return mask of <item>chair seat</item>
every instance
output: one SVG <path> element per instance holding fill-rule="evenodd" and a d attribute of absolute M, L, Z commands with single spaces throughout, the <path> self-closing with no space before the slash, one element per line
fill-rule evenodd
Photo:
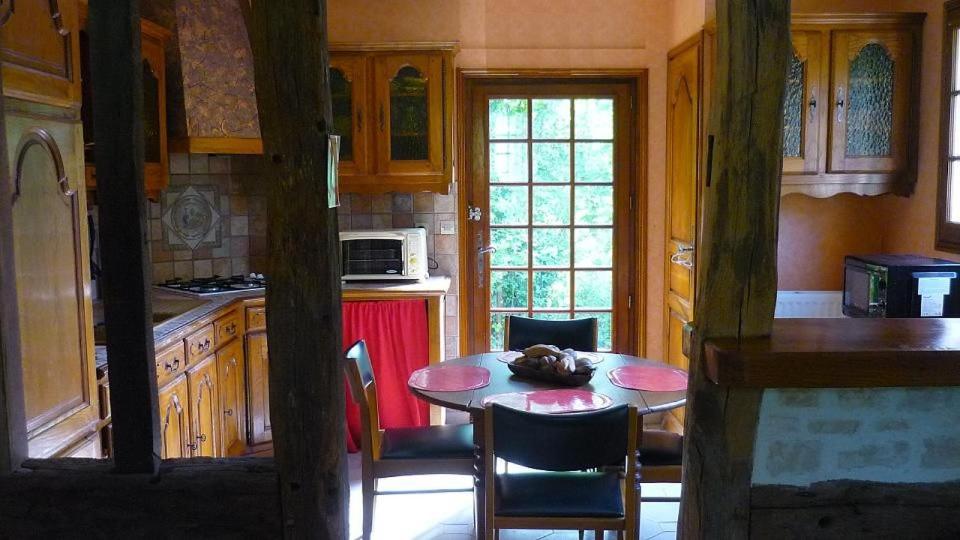
<path fill-rule="evenodd" d="M 496 480 L 496 501 L 495 512 L 497 516 L 510 517 L 585 517 L 615 518 L 624 516 L 619 474 L 609 472 L 595 473 L 573 472 L 540 473 L 497 475 Z"/>
<path fill-rule="evenodd" d="M 640 460 L 641 466 L 665 466 L 682 464 L 682 455 L 683 439 L 682 435 L 664 430 L 643 430 L 639 447 Z"/>
<path fill-rule="evenodd" d="M 381 459 L 433 459 L 474 458 L 473 427 L 470 423 L 462 425 L 452 425 L 406 428 L 389 428 L 384 430 L 382 438 L 381 451 Z"/>

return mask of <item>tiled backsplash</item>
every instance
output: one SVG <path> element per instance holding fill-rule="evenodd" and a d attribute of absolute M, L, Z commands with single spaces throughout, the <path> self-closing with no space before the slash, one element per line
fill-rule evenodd
<path fill-rule="evenodd" d="M 430 275 L 448 275 L 452 281 L 450 292 L 446 298 L 446 317 L 445 324 L 446 358 L 459 356 L 458 277 L 458 251 L 456 213 L 456 192 L 452 191 L 448 196 L 430 193 L 394 193 L 379 195 L 346 194 L 342 196 L 339 211 L 340 230 L 401 228 L 421 226 L 427 228 L 427 240 L 428 256 L 437 264 L 431 264 Z M 450 234 L 441 234 L 441 228 L 450 230 Z"/>
<path fill-rule="evenodd" d="M 176 277 L 185 279 L 215 275 L 227 276 L 265 271 L 266 251 L 266 203 L 258 173 L 260 156 L 211 156 L 199 154 L 170 154 L 170 186 L 162 194 L 159 202 L 150 202 L 151 247 L 155 283 Z"/>

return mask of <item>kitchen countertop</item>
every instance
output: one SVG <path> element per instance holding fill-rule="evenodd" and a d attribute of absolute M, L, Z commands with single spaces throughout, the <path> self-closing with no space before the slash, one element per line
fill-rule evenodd
<path fill-rule="evenodd" d="M 200 298 L 194 298 L 154 288 L 152 301 L 155 316 L 159 314 L 176 314 L 154 325 L 154 342 L 160 343 L 190 324 L 228 306 L 234 302 L 262 297 L 264 291 L 241 291 Z M 443 295 L 449 290 L 451 279 L 445 276 L 435 276 L 416 282 L 344 282 L 342 286 L 345 298 L 357 297 L 363 294 L 404 295 Z M 98 344 L 95 348 L 97 368 L 103 366 L 107 360 L 106 347 Z"/>

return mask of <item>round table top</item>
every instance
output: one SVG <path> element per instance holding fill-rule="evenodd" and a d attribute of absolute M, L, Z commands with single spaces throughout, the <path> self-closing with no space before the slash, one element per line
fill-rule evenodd
<path fill-rule="evenodd" d="M 517 377 L 510 371 L 505 362 L 498 360 L 499 351 L 446 360 L 443 365 L 476 366 L 484 367 L 490 371 L 490 384 L 478 389 L 455 392 L 444 391 L 432 392 L 407 386 L 416 396 L 432 404 L 473 413 L 480 413 L 483 409 L 482 400 L 488 396 L 506 393 L 569 387 L 562 387 L 546 382 Z M 575 389 L 590 391 L 605 395 L 612 399 L 614 406 L 625 404 L 635 406 L 640 415 L 669 410 L 685 405 L 685 391 L 657 391 L 635 390 L 620 387 L 613 384 L 607 374 L 612 369 L 623 366 L 642 365 L 667 368 L 674 368 L 666 363 L 617 353 L 591 353 L 602 357 L 602 361 L 595 364 L 596 370 L 590 382 Z"/>

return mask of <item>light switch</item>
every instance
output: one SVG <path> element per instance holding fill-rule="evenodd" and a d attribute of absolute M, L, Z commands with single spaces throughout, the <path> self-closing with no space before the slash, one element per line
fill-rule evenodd
<path fill-rule="evenodd" d="M 452 235 L 456 233 L 456 228 L 455 221 L 440 221 L 440 235 Z"/>

